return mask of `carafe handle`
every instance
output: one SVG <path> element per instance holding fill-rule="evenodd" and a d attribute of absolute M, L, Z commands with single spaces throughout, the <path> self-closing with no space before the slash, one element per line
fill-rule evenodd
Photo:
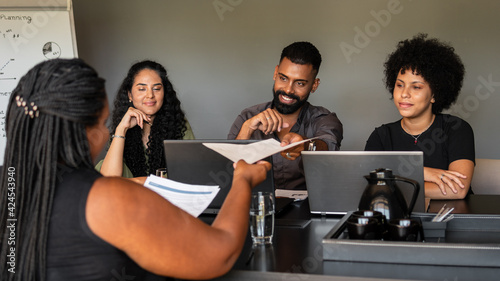
<path fill-rule="evenodd" d="M 398 176 L 394 176 L 394 180 L 396 181 L 400 181 L 410 183 L 412 186 L 413 184 L 414 190 L 413 194 L 408 210 L 408 214 L 410 217 L 413 210 L 415 204 L 419 193 L 420 187 L 419 183 L 411 179 L 406 178 Z"/>

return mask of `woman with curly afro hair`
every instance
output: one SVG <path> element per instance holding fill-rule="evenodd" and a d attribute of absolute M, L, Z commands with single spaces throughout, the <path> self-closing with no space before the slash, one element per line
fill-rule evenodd
<path fill-rule="evenodd" d="M 180 106 L 180 102 L 163 66 L 153 61 L 146 60 L 134 64 L 129 70 L 118 91 L 114 104 L 114 110 L 112 115 L 111 142 L 106 157 L 95 167 L 105 176 L 141 177 L 156 173 L 156 169 L 166 167 L 163 149 L 163 139 L 195 139 L 192 131 Z"/>
<path fill-rule="evenodd" d="M 402 118 L 396 122 L 385 124 L 375 129 L 367 141 L 365 150 L 374 151 L 423 151 L 424 161 L 425 197 L 436 199 L 462 199 L 472 192 L 470 185 L 473 174 L 475 162 L 474 137 L 472 128 L 467 122 L 455 116 L 441 113 L 455 102 L 460 92 L 463 82 L 465 70 L 460 58 L 455 52 L 453 47 L 436 39 L 428 39 L 426 34 L 419 34 L 411 39 L 399 42 L 395 51 L 390 55 L 385 63 L 385 84 L 392 96 L 394 103 Z"/>

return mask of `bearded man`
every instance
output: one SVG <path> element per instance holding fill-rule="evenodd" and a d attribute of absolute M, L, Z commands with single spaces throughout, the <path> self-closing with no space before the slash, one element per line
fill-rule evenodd
<path fill-rule="evenodd" d="M 273 101 L 253 106 L 243 110 L 234 122 L 228 135 L 228 139 L 250 139 L 261 140 L 273 138 L 281 142 L 283 146 L 306 139 L 315 138 L 313 142 L 307 142 L 284 151 L 279 155 L 273 155 L 273 165 L 275 188 L 280 189 L 305 190 L 306 186 L 301 156 L 302 150 L 339 150 L 343 134 L 343 127 L 336 114 L 321 106 L 313 106 L 307 101 L 310 94 L 316 92 L 321 80 L 317 76 L 321 62 L 321 56 L 317 48 L 309 42 L 295 42 L 284 48 L 281 54 L 280 60 L 274 71 Z"/>

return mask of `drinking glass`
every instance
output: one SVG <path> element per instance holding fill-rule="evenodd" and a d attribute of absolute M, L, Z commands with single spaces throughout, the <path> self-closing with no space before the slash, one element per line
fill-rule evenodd
<path fill-rule="evenodd" d="M 250 209 L 250 230 L 252 239 L 254 244 L 267 244 L 272 243 L 272 239 L 274 231 L 274 216 L 275 210 L 273 194 L 269 192 L 259 192 L 252 195 Z"/>
<path fill-rule="evenodd" d="M 157 169 L 156 172 L 156 176 L 164 178 L 167 178 L 167 169 L 165 168 L 159 168 L 161 169 Z"/>

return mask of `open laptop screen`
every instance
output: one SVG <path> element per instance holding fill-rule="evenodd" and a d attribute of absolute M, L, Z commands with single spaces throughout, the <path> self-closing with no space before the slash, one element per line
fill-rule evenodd
<path fill-rule="evenodd" d="M 253 142 L 253 140 L 164 140 L 164 148 L 167 166 L 167 172 L 168 178 L 182 183 L 208 185 L 219 185 L 220 191 L 203 214 L 216 214 L 222 205 L 232 185 L 233 169 L 233 162 L 220 154 L 204 146 L 203 143 L 224 143 L 247 144 Z M 270 192 L 274 195 L 273 173 L 271 169 L 268 173 L 265 181 L 253 189 L 253 192 L 262 191 Z M 267 160 L 272 163 L 270 156 Z"/>
<path fill-rule="evenodd" d="M 413 211 L 418 212 L 425 212 L 425 201 L 423 167 L 423 152 L 380 151 L 303 151 L 302 156 L 311 212 L 317 214 L 333 214 L 340 215 L 357 209 L 362 193 L 369 182 L 363 177 L 378 168 L 387 168 L 392 170 L 394 175 L 415 180 L 420 184 L 420 190 Z M 397 183 L 409 205 L 413 193 L 412 184 L 397 181 Z"/>

